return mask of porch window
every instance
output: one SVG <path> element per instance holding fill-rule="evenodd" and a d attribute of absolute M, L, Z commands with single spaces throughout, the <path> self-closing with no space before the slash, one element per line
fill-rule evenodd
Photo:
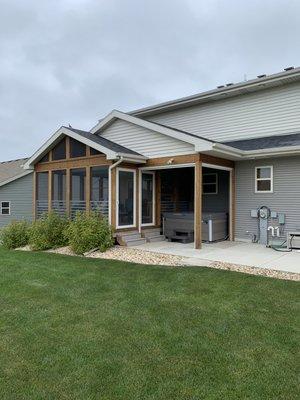
<path fill-rule="evenodd" d="M 103 215 L 108 216 L 108 192 L 109 188 L 108 179 L 108 167 L 92 167 L 91 170 L 91 210 L 95 211 L 99 211 Z"/>
<path fill-rule="evenodd" d="M 86 198 L 85 194 L 86 180 L 86 169 L 84 168 L 79 168 L 77 169 L 72 169 L 71 172 L 71 216 L 74 217 L 77 211 L 85 211 L 86 209 Z"/>
<path fill-rule="evenodd" d="M 273 193 L 273 166 L 261 166 L 255 168 L 255 193 Z"/>
<path fill-rule="evenodd" d="M 141 221 L 143 225 L 150 225 L 154 223 L 154 174 L 150 172 L 148 173 L 144 172 L 143 171 L 141 180 L 142 180 L 141 186 L 142 192 L 142 221 Z"/>
<path fill-rule="evenodd" d="M 203 174 L 203 194 L 218 194 L 218 174 L 216 173 L 206 173 L 208 174 Z"/>
<path fill-rule="evenodd" d="M 37 187 L 36 196 L 36 207 L 37 217 L 39 218 L 44 213 L 48 212 L 48 176 L 49 176 L 48 172 L 39 172 L 38 174 L 37 172 L 36 183 Z"/>
<path fill-rule="evenodd" d="M 10 201 L 2 201 L 1 204 L 1 215 L 10 215 L 10 210 L 11 206 L 10 205 Z"/>
<path fill-rule="evenodd" d="M 71 158 L 84 157 L 86 156 L 86 145 L 72 138 L 70 138 L 70 154 Z"/>
<path fill-rule="evenodd" d="M 90 155 L 98 155 L 102 153 L 97 150 L 91 147 L 90 150 Z"/>
<path fill-rule="evenodd" d="M 66 159 L 66 140 L 64 139 L 61 141 L 53 148 L 52 153 L 52 159 L 55 160 L 59 160 Z"/>
<path fill-rule="evenodd" d="M 66 210 L 66 172 L 67 171 L 63 170 L 52 171 L 52 209 L 58 213 L 62 215 L 65 214 Z"/>

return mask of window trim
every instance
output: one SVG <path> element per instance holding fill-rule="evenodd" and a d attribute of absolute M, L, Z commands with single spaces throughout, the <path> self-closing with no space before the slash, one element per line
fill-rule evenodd
<path fill-rule="evenodd" d="M 273 193 L 273 178 L 274 176 L 273 165 L 263 165 L 259 166 L 256 166 L 255 169 L 255 193 L 258 194 L 268 194 Z M 263 169 L 264 168 L 269 168 L 270 170 L 270 178 L 258 178 L 257 176 L 257 172 L 259 169 Z M 261 181 L 270 181 L 270 190 L 258 190 L 258 182 Z"/>
<path fill-rule="evenodd" d="M 216 177 L 215 182 L 206 183 L 202 182 L 202 191 L 203 195 L 218 195 L 219 191 L 218 178 L 218 173 L 213 172 L 211 173 L 205 173 L 204 172 L 203 177 L 205 176 L 212 175 Z M 206 193 L 204 190 L 205 185 L 215 185 L 217 191 L 213 192 Z"/>
<path fill-rule="evenodd" d="M 1 201 L 0 206 L 0 215 L 5 217 L 6 216 L 10 216 L 11 214 L 11 201 L 7 201 L 3 200 L 5 201 Z M 7 214 L 3 214 L 3 209 L 8 209 L 9 213 Z M 8 203 L 9 206 L 7 207 L 3 207 L 3 203 Z"/>

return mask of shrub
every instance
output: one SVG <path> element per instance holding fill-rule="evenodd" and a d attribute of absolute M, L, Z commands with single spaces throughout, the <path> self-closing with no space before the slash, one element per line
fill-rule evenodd
<path fill-rule="evenodd" d="M 102 252 L 113 246 L 113 231 L 106 219 L 102 217 L 99 213 L 93 212 L 88 215 L 85 213 L 78 212 L 76 215 L 74 220 L 70 222 L 69 226 L 65 229 L 65 234 L 73 251 L 77 254 L 82 254 L 93 249 L 98 248 Z"/>
<path fill-rule="evenodd" d="M 8 249 L 13 249 L 24 246 L 28 244 L 28 231 L 29 225 L 27 221 L 23 220 L 24 221 L 13 221 L 8 225 L 1 230 L 0 235 L 0 240 L 3 246 Z"/>
<path fill-rule="evenodd" d="M 29 230 L 29 244 L 33 250 L 45 250 L 53 248 L 60 247 L 67 245 L 67 241 L 64 235 L 64 230 L 69 222 L 67 218 L 60 216 L 54 212 L 50 212 L 45 214 L 39 219 L 33 222 Z"/>

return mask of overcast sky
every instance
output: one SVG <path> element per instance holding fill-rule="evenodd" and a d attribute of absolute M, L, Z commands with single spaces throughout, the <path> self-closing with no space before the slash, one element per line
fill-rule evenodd
<path fill-rule="evenodd" d="M 59 126 L 70 123 L 73 127 L 89 130 L 98 120 L 113 109 L 126 111 L 214 88 L 218 85 L 252 78 L 259 74 L 277 72 L 290 65 L 300 66 L 300 2 L 296 0 L 245 0 L 75 0 L 0 0 L 0 161 L 30 156 Z"/>

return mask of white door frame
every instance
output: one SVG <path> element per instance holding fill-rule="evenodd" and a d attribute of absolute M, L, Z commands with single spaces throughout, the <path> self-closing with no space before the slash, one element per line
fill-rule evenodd
<path fill-rule="evenodd" d="M 136 169 L 124 168 L 117 168 L 116 173 L 116 227 L 117 229 L 130 228 L 136 227 Z M 120 171 L 124 171 L 133 173 L 134 180 L 133 191 L 133 224 L 131 225 L 119 225 L 119 173 Z"/>
<path fill-rule="evenodd" d="M 144 227 L 149 226 L 153 226 L 155 225 L 156 217 L 156 186 L 155 177 L 156 175 L 154 171 L 140 170 L 139 179 L 139 217 L 140 221 L 139 222 L 139 226 Z M 153 183 L 152 204 L 152 214 L 153 218 L 151 223 L 142 223 L 142 175 L 144 174 L 153 175 Z"/>

